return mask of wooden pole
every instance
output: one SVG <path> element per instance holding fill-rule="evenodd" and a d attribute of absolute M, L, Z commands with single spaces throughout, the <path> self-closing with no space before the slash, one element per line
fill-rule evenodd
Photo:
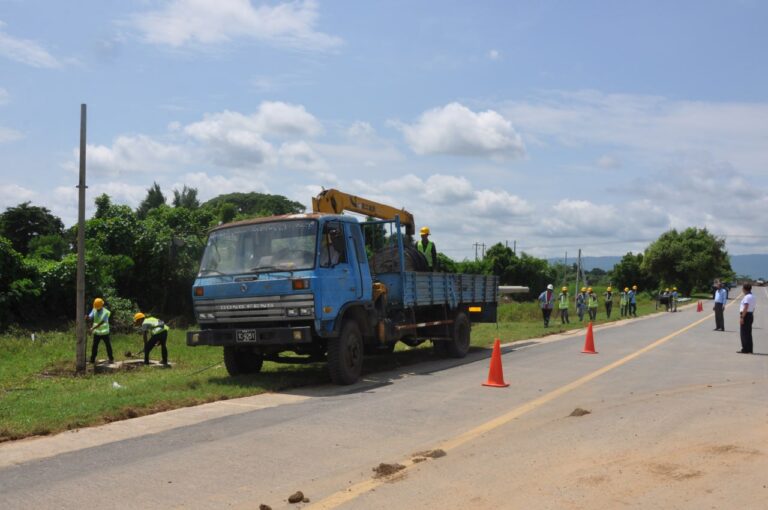
<path fill-rule="evenodd" d="M 80 153 L 79 172 L 78 197 L 77 272 L 76 293 L 76 331 L 77 337 L 76 360 L 76 371 L 83 374 L 86 369 L 86 335 L 85 310 L 85 228 L 86 152 L 86 118 L 87 108 L 86 104 L 81 104 L 80 141 Z"/>

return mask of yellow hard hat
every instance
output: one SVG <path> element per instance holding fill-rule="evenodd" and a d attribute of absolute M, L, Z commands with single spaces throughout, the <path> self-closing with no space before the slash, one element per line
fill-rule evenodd
<path fill-rule="evenodd" d="M 420 235 L 430 235 L 430 231 L 429 227 L 425 226 L 420 228 Z"/>
<path fill-rule="evenodd" d="M 677 291 L 677 287 L 673 287 L 672 289 L 673 291 Z"/>
<path fill-rule="evenodd" d="M 624 289 L 625 292 L 629 291 L 629 289 L 630 288 L 626 287 Z"/>
<path fill-rule="evenodd" d="M 606 292 L 611 292 L 611 288 L 609 286 L 606 290 L 605 288 Z"/>
<path fill-rule="evenodd" d="M 102 298 L 96 298 L 93 303 L 93 308 L 94 308 L 98 310 L 104 307 L 104 302 Z"/>
<path fill-rule="evenodd" d="M 145 318 L 145 314 L 144 314 L 141 312 L 137 312 L 134 316 L 134 322 L 137 322 Z"/>
<path fill-rule="evenodd" d="M 637 285 L 633 285 L 632 289 L 635 290 L 637 290 Z"/>
<path fill-rule="evenodd" d="M 581 292 L 586 292 L 587 290 L 587 288 L 586 287 L 582 287 L 581 290 Z"/>
<path fill-rule="evenodd" d="M 587 290 L 587 292 L 592 292 L 593 290 L 590 286 Z"/>
<path fill-rule="evenodd" d="M 563 286 L 561 290 L 564 292 L 565 292 L 569 289 L 568 288 L 567 286 Z"/>
<path fill-rule="evenodd" d="M 670 289 L 669 288 L 665 288 L 665 290 L 667 293 Z"/>

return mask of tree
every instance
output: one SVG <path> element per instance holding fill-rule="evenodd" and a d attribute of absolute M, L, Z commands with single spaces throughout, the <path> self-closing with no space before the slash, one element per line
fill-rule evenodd
<path fill-rule="evenodd" d="M 650 274 L 657 275 L 663 284 L 669 286 L 677 286 L 683 294 L 690 294 L 694 289 L 709 290 L 715 278 L 730 279 L 733 274 L 728 254 L 725 248 L 725 240 L 709 233 L 707 229 L 700 229 L 692 227 L 680 232 L 674 229 L 664 233 L 646 249 L 641 268 Z"/>
<path fill-rule="evenodd" d="M 181 207 L 189 209 L 196 209 L 200 207 L 200 203 L 197 197 L 198 190 L 194 188 L 189 188 L 184 184 L 182 191 L 174 190 L 173 207 Z"/>
<path fill-rule="evenodd" d="M 235 214 L 234 219 L 245 219 L 255 217 L 300 213 L 305 211 L 305 207 L 299 202 L 291 201 L 283 196 L 251 192 L 249 193 L 232 193 L 218 196 L 204 203 L 201 207 L 214 211 L 215 215 L 223 222 L 228 222 L 233 207 Z"/>
<path fill-rule="evenodd" d="M 147 195 L 137 209 L 136 213 L 139 219 L 145 219 L 149 211 L 166 204 L 166 200 L 159 186 L 156 182 L 153 182 L 153 186 L 147 190 Z"/>
<path fill-rule="evenodd" d="M 9 207 L 0 217 L 0 235 L 11 241 L 14 250 L 24 255 L 28 254 L 30 241 L 36 237 L 48 235 L 62 235 L 64 228 L 62 221 L 51 213 L 46 207 L 31 206 L 29 202 L 25 202 L 15 207 Z"/>
<path fill-rule="evenodd" d="M 642 253 L 634 254 L 628 251 L 614 267 L 610 273 L 611 277 L 611 281 L 617 288 L 621 289 L 637 285 L 639 290 L 655 290 L 658 285 L 658 279 L 646 271 L 642 265 L 644 257 Z"/>

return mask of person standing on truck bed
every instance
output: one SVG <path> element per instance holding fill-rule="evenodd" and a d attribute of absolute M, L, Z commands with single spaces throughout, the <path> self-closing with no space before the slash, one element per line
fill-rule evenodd
<path fill-rule="evenodd" d="M 554 295 L 553 288 L 554 288 L 552 284 L 548 284 L 546 290 L 542 292 L 538 298 L 543 317 L 544 327 L 548 327 L 550 318 L 554 305 Z"/>
<path fill-rule="evenodd" d="M 417 250 L 426 258 L 428 269 L 430 271 L 435 271 L 437 264 L 437 253 L 435 244 L 429 240 L 430 231 L 429 227 L 425 226 L 420 229 L 421 240 L 416 243 Z"/>

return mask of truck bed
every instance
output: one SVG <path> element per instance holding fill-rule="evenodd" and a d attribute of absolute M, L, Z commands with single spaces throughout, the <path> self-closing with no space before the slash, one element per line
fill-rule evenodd
<path fill-rule="evenodd" d="M 376 275 L 376 279 L 387 285 L 389 302 L 408 308 L 432 305 L 447 305 L 453 309 L 461 305 L 492 303 L 497 303 L 498 276 L 445 273 L 419 272 L 405 272 L 403 273 L 385 273 Z"/>

